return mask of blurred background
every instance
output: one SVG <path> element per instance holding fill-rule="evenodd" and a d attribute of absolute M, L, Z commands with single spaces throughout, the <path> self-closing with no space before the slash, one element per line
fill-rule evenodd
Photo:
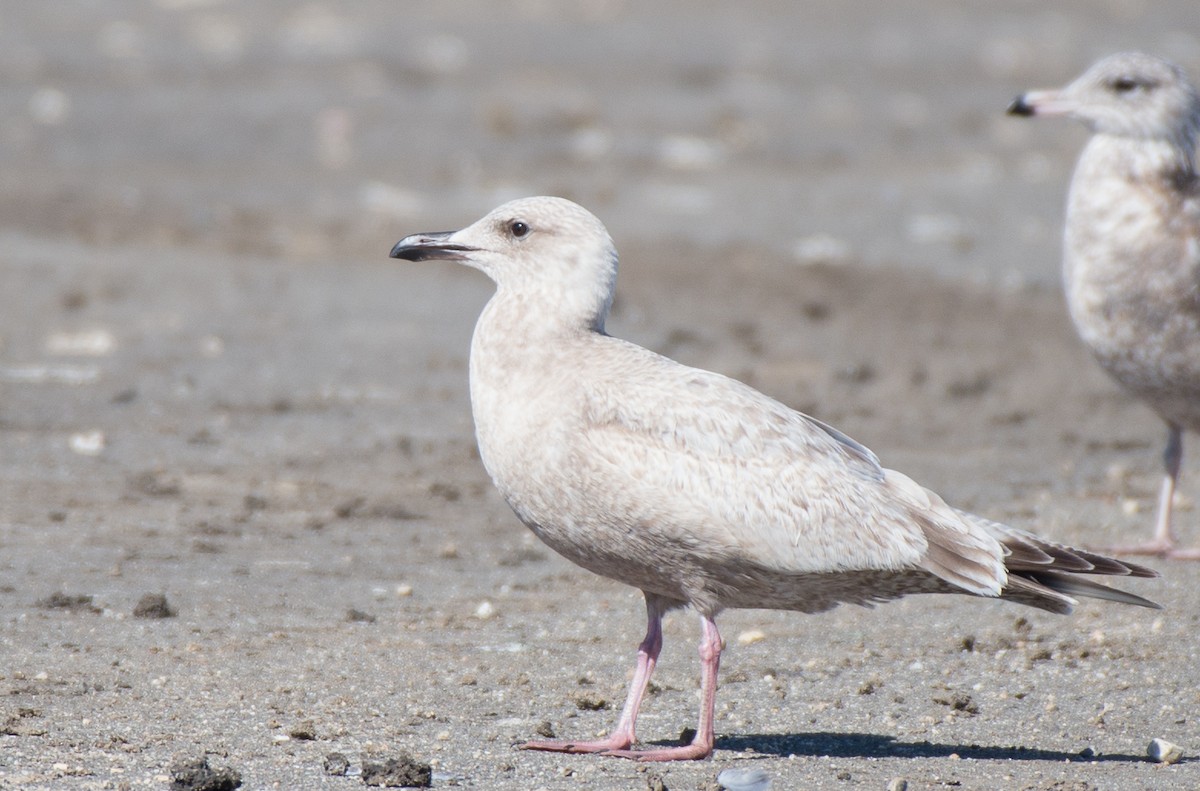
<path fill-rule="evenodd" d="M 299 2 L 292 0 L 98 0 L 62 6 L 9 1 L 0 5 L 0 229 L 40 236 L 67 236 L 95 245 L 144 243 L 305 258 L 379 257 L 409 231 L 462 226 L 509 197 L 552 192 L 583 202 L 607 223 L 618 243 L 687 238 L 700 244 L 751 243 L 800 258 L 921 267 L 956 277 L 1056 280 L 1061 209 L 1071 166 L 1085 133 L 1069 124 L 1033 124 L 1005 117 L 1004 107 L 1018 90 L 1064 83 L 1102 54 L 1137 48 L 1173 59 L 1200 76 L 1200 32 L 1193 0 L 1035 2 L 863 1 L 819 3 L 550 0 Z"/>

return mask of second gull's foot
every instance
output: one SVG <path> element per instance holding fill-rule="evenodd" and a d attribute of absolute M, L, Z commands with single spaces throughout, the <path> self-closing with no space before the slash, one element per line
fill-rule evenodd
<path fill-rule="evenodd" d="M 1107 547 L 1099 551 L 1120 556 L 1124 555 L 1147 556 L 1153 556 L 1163 558 L 1192 559 L 1200 558 L 1200 554 L 1188 558 L 1188 554 L 1197 550 L 1177 550 L 1175 543 L 1170 540 L 1154 539 L 1143 543 L 1132 545 Z"/>

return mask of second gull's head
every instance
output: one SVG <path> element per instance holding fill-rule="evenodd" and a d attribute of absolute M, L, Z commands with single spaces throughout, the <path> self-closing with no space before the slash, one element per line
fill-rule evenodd
<path fill-rule="evenodd" d="M 1016 98 L 1007 111 L 1011 114 L 1027 116 L 1069 116 L 1080 120 L 1096 133 L 1121 137 L 1164 140 L 1189 149 L 1193 146 L 1200 127 L 1200 97 L 1181 68 L 1166 60 L 1142 53 L 1120 53 L 1100 60 L 1063 89 L 1030 91 Z"/>

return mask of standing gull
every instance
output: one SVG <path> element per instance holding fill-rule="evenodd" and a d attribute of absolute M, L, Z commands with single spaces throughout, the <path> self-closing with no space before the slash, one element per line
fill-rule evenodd
<path fill-rule="evenodd" d="M 882 467 L 873 452 L 836 430 L 725 376 L 689 367 L 604 333 L 617 275 L 617 254 L 605 227 L 590 212 L 562 198 L 536 197 L 509 202 L 461 231 L 410 235 L 396 244 L 390 256 L 413 261 L 445 259 L 481 269 L 498 287 L 476 324 L 469 362 L 471 400 L 481 458 L 494 482 L 522 522 L 550 547 L 585 569 L 642 589 L 649 620 L 627 699 L 614 732 L 599 741 L 532 741 L 527 749 L 612 755 L 650 761 L 706 758 L 714 748 L 713 715 L 722 643 L 714 618 L 725 608 L 769 608 L 815 613 L 846 603 L 868 606 L 912 593 L 957 593 L 1005 599 L 1059 613 L 1069 612 L 1079 595 L 1156 608 L 1154 603 L 1074 574 L 1158 576 L 1150 569 L 1052 543 L 1025 532 L 958 511 L 902 474 Z M 634 751 L 636 716 L 662 644 L 661 619 L 666 611 L 689 604 L 702 615 L 700 718 L 690 745 Z"/>
<path fill-rule="evenodd" d="M 1080 156 L 1069 191 L 1064 248 L 1064 279 L 1069 311 L 1080 335 L 1109 375 L 1145 402 L 1167 423 L 1164 475 L 1154 535 L 1148 543 L 1114 548 L 1114 552 L 1200 560 L 1200 549 L 1178 549 L 1172 529 L 1172 504 L 1181 464 L 1183 430 L 1200 431 L 1200 184 L 1194 156 L 1200 127 L 1200 97 L 1180 68 L 1160 58 L 1127 52 L 1102 59 L 1064 89 L 1028 92 L 1011 103 L 1009 113 L 1024 116 L 1068 116 L 1084 122 L 1094 133 Z"/>

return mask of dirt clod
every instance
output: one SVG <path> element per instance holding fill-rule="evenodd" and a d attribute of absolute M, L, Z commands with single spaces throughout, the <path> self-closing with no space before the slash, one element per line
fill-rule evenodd
<path fill-rule="evenodd" d="M 26 707 L 21 707 L 14 713 L 5 718 L 4 722 L 0 724 L 0 735 L 11 736 L 44 736 L 48 732 L 46 728 L 38 724 L 29 722 L 30 719 L 40 719 L 42 715 L 39 710 Z"/>
<path fill-rule="evenodd" d="M 609 701 L 603 697 L 591 691 L 583 691 L 576 694 L 573 699 L 576 706 L 579 710 L 591 711 L 604 710 L 610 707 Z"/>
<path fill-rule="evenodd" d="M 968 694 L 957 692 L 949 696 L 933 698 L 933 702 L 943 705 L 949 706 L 954 712 L 961 712 L 972 715 L 977 714 L 979 710 L 978 706 Z"/>
<path fill-rule="evenodd" d="M 172 477 L 161 471 L 146 471 L 129 478 L 129 484 L 131 489 L 145 496 L 166 498 L 179 496 L 182 490 L 180 483 Z"/>
<path fill-rule="evenodd" d="M 165 594 L 145 594 L 140 598 L 133 611 L 133 615 L 137 618 L 154 619 L 172 618 L 176 616 L 176 611 L 171 607 Z"/>
<path fill-rule="evenodd" d="M 290 737 L 297 740 L 306 741 L 316 740 L 317 736 L 314 722 L 311 720 L 304 720 L 291 728 L 288 733 Z"/>
<path fill-rule="evenodd" d="M 86 611 L 96 613 L 102 612 L 100 608 L 95 606 L 93 602 L 93 596 L 88 594 L 80 594 L 74 595 L 56 592 L 37 601 L 36 606 L 45 609 L 60 609 L 74 611 Z"/>
<path fill-rule="evenodd" d="M 364 783 L 369 786 L 398 787 L 430 787 L 432 783 L 432 767 L 426 763 L 419 762 L 407 753 L 401 753 L 396 757 L 381 762 L 373 761 L 363 761 L 362 778 Z"/>
<path fill-rule="evenodd" d="M 227 767 L 211 768 L 206 756 L 188 756 L 176 758 L 168 768 L 172 779 L 171 786 L 172 791 L 231 791 L 242 786 L 242 778 L 240 772 Z"/>

